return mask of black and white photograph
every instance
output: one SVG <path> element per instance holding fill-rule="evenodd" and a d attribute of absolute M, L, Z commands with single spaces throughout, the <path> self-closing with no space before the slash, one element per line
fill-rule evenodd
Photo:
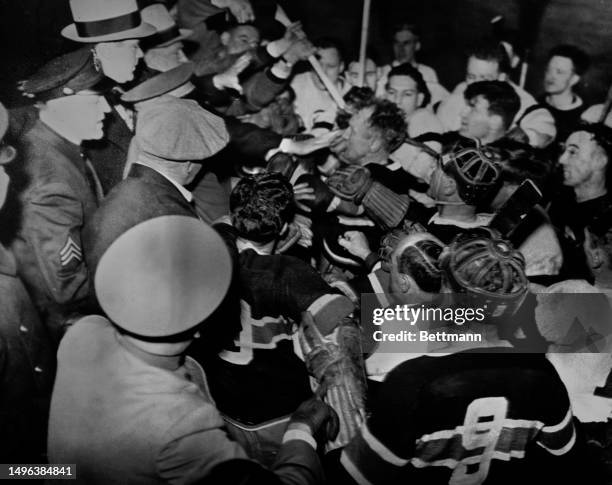
<path fill-rule="evenodd" d="M 612 485 L 612 0 L 0 0 L 0 480 L 36 484 L 167 485 Z"/>

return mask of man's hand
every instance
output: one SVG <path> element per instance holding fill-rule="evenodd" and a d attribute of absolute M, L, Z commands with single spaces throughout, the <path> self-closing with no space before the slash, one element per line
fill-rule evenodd
<path fill-rule="evenodd" d="M 368 241 L 364 234 L 359 231 L 346 231 L 343 236 L 339 236 L 338 241 L 339 245 L 346 249 L 351 254 L 365 261 L 371 253 Z"/>
<path fill-rule="evenodd" d="M 308 39 L 304 38 L 303 39 L 299 39 L 292 43 L 288 49 L 283 56 L 286 61 L 290 64 L 294 64 L 298 62 L 303 60 L 307 60 L 310 56 L 316 54 L 316 49 L 312 43 Z"/>
<path fill-rule="evenodd" d="M 302 203 L 300 201 L 314 201 L 316 198 L 314 194 L 314 189 L 307 183 L 301 183 L 293 186 L 294 194 L 294 199 L 296 206 L 305 212 L 311 212 L 311 209 Z"/>
<path fill-rule="evenodd" d="M 340 136 L 342 132 L 336 130 L 319 136 L 297 141 L 298 140 L 288 139 L 283 143 L 283 152 L 293 154 L 293 155 L 304 156 L 308 155 L 318 150 L 329 147 Z"/>
<path fill-rule="evenodd" d="M 214 76 L 212 80 L 215 87 L 220 90 L 227 89 L 233 89 L 242 94 L 243 91 L 239 81 L 239 75 L 250 63 L 252 59 L 252 53 L 245 53 L 238 58 L 228 69 Z"/>
<path fill-rule="evenodd" d="M 337 413 L 332 408 L 317 397 L 314 397 L 301 404 L 293 414 L 288 425 L 288 429 L 302 429 L 303 425 L 309 429 L 311 433 L 319 443 L 323 443 L 334 440 L 338 434 L 339 430 L 339 419 Z"/>
<path fill-rule="evenodd" d="M 281 254 L 287 251 L 297 243 L 301 238 L 302 234 L 298 225 L 294 223 L 290 223 L 285 231 L 282 235 L 282 238 L 279 242 L 275 251 L 277 254 Z"/>
<path fill-rule="evenodd" d="M 299 227 L 301 234 L 300 239 L 297 244 L 305 248 L 308 248 L 312 246 L 312 242 L 314 235 L 311 229 L 312 224 L 312 220 L 309 218 L 300 214 L 295 214 L 293 222 Z"/>
<path fill-rule="evenodd" d="M 212 5 L 221 8 L 228 8 L 236 19 L 238 23 L 245 23 L 252 22 L 255 18 L 254 12 L 251 4 L 249 0 L 211 0 Z"/>
<path fill-rule="evenodd" d="M 302 29 L 301 22 L 297 21 L 287 26 L 285 33 L 281 38 L 270 42 L 267 46 L 268 53 L 273 57 L 277 58 L 286 53 L 293 43 L 306 38 L 306 36 Z"/>

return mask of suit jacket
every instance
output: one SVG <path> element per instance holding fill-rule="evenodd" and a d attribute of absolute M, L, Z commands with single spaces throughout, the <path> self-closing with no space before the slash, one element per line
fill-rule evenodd
<path fill-rule="evenodd" d="M 104 194 L 106 194 L 123 179 L 123 173 L 127 159 L 129 146 L 134 134 L 120 115 L 110 100 L 108 101 L 113 107 L 111 111 L 107 116 L 105 120 L 105 135 L 103 139 L 88 142 L 84 145 L 87 151 L 87 155 L 94 167 L 101 183 Z"/>
<path fill-rule="evenodd" d="M 155 170 L 140 164 L 134 164 L 130 170 L 127 178 L 121 182 L 109 193 L 84 229 L 83 234 L 83 242 L 87 263 L 93 277 L 99 260 L 108 247 L 121 235 L 129 229 L 144 221 L 154 218 L 167 215 L 181 215 L 198 218 L 197 214 L 192 206 L 169 180 Z"/>

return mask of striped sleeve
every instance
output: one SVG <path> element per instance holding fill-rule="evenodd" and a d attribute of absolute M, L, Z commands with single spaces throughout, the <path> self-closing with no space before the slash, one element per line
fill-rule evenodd
<path fill-rule="evenodd" d="M 571 408 L 568 409 L 562 421 L 557 424 L 542 427 L 536 438 L 536 443 L 551 454 L 557 456 L 563 455 L 570 451 L 574 445 L 576 440 L 576 435 Z"/>
<path fill-rule="evenodd" d="M 392 478 L 398 476 L 402 468 L 409 464 L 409 459 L 397 455 L 371 433 L 366 423 L 361 429 L 358 435 L 346 446 L 341 455 L 340 462 L 345 471 L 351 476 L 354 481 L 360 485 L 374 485 L 378 483 L 393 483 Z"/>

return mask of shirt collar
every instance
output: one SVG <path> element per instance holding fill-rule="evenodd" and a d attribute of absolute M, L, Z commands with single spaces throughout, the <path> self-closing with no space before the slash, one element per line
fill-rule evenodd
<path fill-rule="evenodd" d="M 193 194 L 182 185 L 177 182 L 162 172 L 157 170 L 149 165 L 145 165 L 138 162 L 133 162 L 136 164 L 143 165 L 155 171 L 166 179 L 173 184 L 185 199 L 191 204 L 193 200 Z"/>
<path fill-rule="evenodd" d="M 118 332 L 116 334 L 119 344 L 132 354 L 149 365 L 171 371 L 175 371 L 183 365 L 184 361 L 184 355 L 168 356 L 153 354 L 140 349 Z"/>

